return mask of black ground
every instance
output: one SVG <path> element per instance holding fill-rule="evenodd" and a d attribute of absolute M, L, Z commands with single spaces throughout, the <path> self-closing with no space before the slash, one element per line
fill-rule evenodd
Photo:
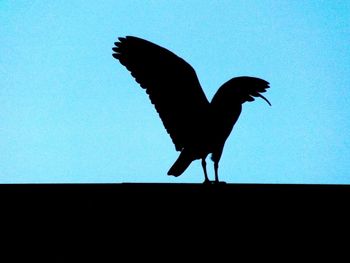
<path fill-rule="evenodd" d="M 287 242 L 299 245 L 302 241 L 309 247 L 308 237 L 323 241 L 326 234 L 342 233 L 349 220 L 348 211 L 350 196 L 350 185 L 289 185 L 267 184 L 233 184 L 217 185 L 185 184 L 127 184 L 42 184 L 0 185 L 1 216 L 3 240 L 14 247 L 16 252 L 11 257 L 22 254 L 24 250 L 18 249 L 20 243 L 24 247 L 35 246 L 30 251 L 42 256 L 49 252 L 48 262 L 59 262 L 51 260 L 60 258 L 62 262 L 68 262 L 62 252 L 73 251 L 79 259 L 84 258 L 89 259 L 94 253 L 99 259 L 103 256 L 109 259 L 95 262 L 117 262 L 123 252 L 130 259 L 138 255 L 139 248 L 147 248 L 147 253 L 160 256 L 160 251 L 167 252 L 169 256 L 185 251 L 194 251 L 195 244 L 201 244 L 200 253 L 206 256 L 209 249 L 216 253 L 220 250 L 213 250 L 215 244 L 221 251 L 224 244 L 233 257 L 239 250 L 236 243 L 246 246 L 251 250 L 252 245 L 256 247 L 272 246 L 269 240 L 273 240 L 273 248 L 279 246 L 283 248 Z"/>

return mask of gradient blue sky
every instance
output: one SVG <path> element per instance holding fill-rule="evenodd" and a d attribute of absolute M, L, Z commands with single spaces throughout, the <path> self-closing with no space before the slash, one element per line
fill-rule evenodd
<path fill-rule="evenodd" d="M 271 108 L 262 100 L 244 104 L 241 116 L 226 144 L 220 164 L 220 179 L 234 183 L 350 183 L 350 48 L 350 1 L 265 1 L 261 0 L 209 1 L 110 1 L 75 0 L 71 1 L 11 1 L 1 0 L 0 8 L 0 183 L 42 183 L 167 182 L 203 182 L 203 177 L 200 162 L 196 160 L 180 178 L 168 177 L 166 173 L 178 155 L 157 114 L 146 95 L 126 70 L 111 56 L 113 43 L 118 36 L 133 35 L 145 38 L 169 49 L 183 58 L 194 67 L 207 96 L 210 100 L 219 86 L 234 76 L 246 75 L 260 77 L 270 82 L 272 88 L 265 94 L 272 104 Z M 209 172 L 212 178 L 213 172 L 210 161 Z"/>

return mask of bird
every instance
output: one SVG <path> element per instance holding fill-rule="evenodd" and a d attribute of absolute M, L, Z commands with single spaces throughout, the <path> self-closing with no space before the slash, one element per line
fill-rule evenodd
<path fill-rule="evenodd" d="M 243 76 L 235 77 L 224 83 L 217 91 L 210 102 L 208 100 L 201 86 L 194 68 L 182 58 L 167 49 L 149 41 L 135 36 L 119 37 L 114 43 L 112 56 L 116 59 L 129 71 L 139 85 L 146 91 L 174 145 L 176 151 L 180 151 L 179 156 L 166 174 L 176 177 L 180 176 L 194 160 L 201 160 L 204 176 L 203 184 L 224 184 L 225 182 L 219 180 L 218 169 L 225 143 L 240 115 L 242 110 L 242 103 L 255 101 L 254 97 L 260 97 L 271 106 L 271 103 L 262 95 L 270 86 L 268 81 L 255 77 Z M 214 164 L 215 180 L 209 179 L 206 167 L 206 159 L 209 153 Z"/>

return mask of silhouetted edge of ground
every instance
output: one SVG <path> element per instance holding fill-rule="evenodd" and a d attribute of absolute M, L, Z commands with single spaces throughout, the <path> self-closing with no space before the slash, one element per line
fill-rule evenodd
<path fill-rule="evenodd" d="M 273 202 L 277 202 L 281 200 L 301 203 L 312 200 L 316 202 L 335 200 L 340 201 L 344 198 L 350 199 L 350 185 L 283 184 L 226 184 L 214 185 L 171 183 L 111 183 L 109 184 L 4 184 L 0 185 L 0 197 L 4 202 L 20 198 L 23 203 L 34 198 L 39 203 L 46 201 L 69 205 L 75 202 L 83 202 L 87 200 L 104 204 L 126 204 L 132 202 L 136 204 L 151 202 L 152 205 L 161 204 L 173 201 L 179 202 L 183 201 L 184 205 L 192 201 L 203 200 L 217 201 L 228 204 L 251 201 L 257 203 L 265 201 Z"/>
<path fill-rule="evenodd" d="M 31 240 L 39 236 L 44 243 L 54 248 L 63 245 L 75 248 L 79 244 L 94 244 L 91 251 L 84 248 L 83 254 L 88 255 L 102 242 L 112 245 L 112 255 L 126 247 L 133 247 L 137 240 L 141 240 L 142 246 L 153 243 L 152 238 L 167 246 L 170 240 L 177 240 L 173 237 L 189 240 L 194 237 L 213 243 L 208 234 L 223 235 L 237 240 L 238 236 L 246 238 L 249 244 L 256 234 L 264 239 L 270 236 L 273 231 L 280 232 L 287 237 L 303 226 L 309 234 L 312 227 L 315 233 L 324 233 L 325 226 L 338 226 L 342 220 L 348 222 L 348 203 L 350 199 L 350 185 L 299 185 L 277 184 L 237 184 L 215 185 L 147 183 L 125 183 L 123 184 L 34 184 L 0 185 L 1 215 L 4 228 L 10 230 L 10 236 L 17 239 L 24 236 Z M 116 246 L 116 241 L 121 241 L 122 246 Z"/>
<path fill-rule="evenodd" d="M 229 184 L 215 185 L 168 183 L 122 183 L 118 184 L 24 184 L 0 185 L 0 197 L 2 214 L 7 215 L 21 214 L 15 218 L 38 218 L 39 222 L 43 217 L 55 222 L 64 222 L 68 224 L 75 221 L 88 222 L 95 218 L 99 221 L 109 220 L 113 223 L 122 221 L 126 225 L 134 221 L 139 223 L 143 221 L 156 222 L 161 218 L 161 222 L 174 221 L 186 222 L 192 216 L 197 217 L 199 221 L 213 216 L 219 218 L 239 218 L 243 216 L 252 220 L 260 220 L 264 217 L 277 218 L 284 214 L 291 218 L 296 215 L 304 220 L 312 213 L 317 212 L 323 217 L 347 211 L 348 203 L 350 199 L 350 185 L 265 184 Z"/>
<path fill-rule="evenodd" d="M 213 184 L 209 185 L 205 185 L 200 183 L 141 183 L 127 182 L 125 183 L 74 183 L 24 184 L 0 184 L 0 194 L 23 193 L 58 193 L 62 191 L 74 193 L 75 192 L 91 194 L 105 192 L 103 193 L 125 194 L 138 192 L 151 193 L 161 193 L 165 194 L 169 193 L 187 193 L 210 192 L 220 192 L 229 194 L 244 193 L 255 193 L 255 192 L 268 194 L 279 193 L 294 194 L 303 192 L 304 193 L 336 193 L 343 192 L 349 193 L 350 189 L 350 185 L 332 184 L 258 184 L 226 183 L 217 185 Z"/>

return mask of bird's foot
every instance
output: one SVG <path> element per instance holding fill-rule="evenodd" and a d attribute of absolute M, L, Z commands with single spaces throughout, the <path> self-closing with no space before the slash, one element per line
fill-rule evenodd
<path fill-rule="evenodd" d="M 205 185 L 222 185 L 227 184 L 226 182 L 222 181 L 218 181 L 214 180 L 216 181 L 206 180 L 202 183 Z"/>
<path fill-rule="evenodd" d="M 202 183 L 205 185 L 209 185 L 213 183 L 214 182 L 207 179 Z"/>
<path fill-rule="evenodd" d="M 228 184 L 226 182 L 222 181 L 215 180 L 214 182 L 213 180 L 213 184 L 217 185 L 221 185 Z"/>

